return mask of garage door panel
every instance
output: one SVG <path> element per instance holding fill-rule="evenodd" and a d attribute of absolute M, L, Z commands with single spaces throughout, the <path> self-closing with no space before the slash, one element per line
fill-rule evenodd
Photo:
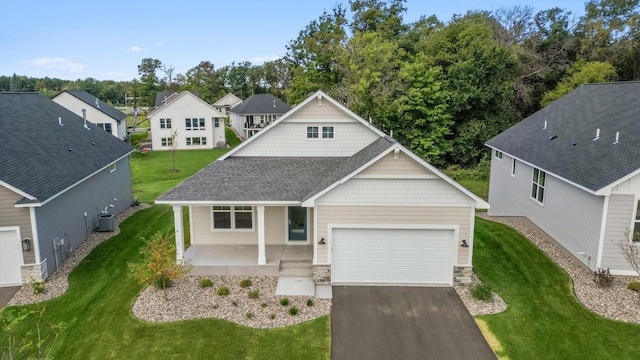
<path fill-rule="evenodd" d="M 334 283 L 393 284 L 450 284 L 452 280 L 453 269 L 452 256 L 452 245 L 454 234 L 454 230 L 430 229 L 361 229 L 339 228 L 332 231 L 332 278 Z"/>
<path fill-rule="evenodd" d="M 21 265 L 23 265 L 22 248 L 18 230 L 3 228 L 5 229 L 0 229 L 0 286 L 5 286 L 18 285 L 22 283 L 21 276 Z"/>

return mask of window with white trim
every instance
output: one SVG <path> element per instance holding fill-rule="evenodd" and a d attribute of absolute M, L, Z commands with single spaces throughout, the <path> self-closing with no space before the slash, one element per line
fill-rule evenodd
<path fill-rule="evenodd" d="M 326 127 L 322 127 L 322 138 L 333 138 L 334 136 L 334 127 L 332 126 L 328 126 Z"/>
<path fill-rule="evenodd" d="M 632 238 L 634 242 L 639 243 L 640 243 L 640 199 L 637 204 L 635 220 L 634 225 L 634 233 Z"/>
<path fill-rule="evenodd" d="M 494 156 L 498 159 L 501 160 L 503 159 L 503 153 L 501 151 L 495 150 Z"/>
<path fill-rule="evenodd" d="M 517 160 L 514 158 L 512 162 L 511 176 L 514 177 L 516 176 L 516 164 Z"/>
<path fill-rule="evenodd" d="M 185 127 L 187 131 L 196 130 L 204 130 L 205 128 L 205 119 L 203 118 L 186 118 L 185 121 Z"/>
<path fill-rule="evenodd" d="M 161 138 L 161 146 L 165 147 L 168 146 L 173 146 L 173 138 L 169 137 L 170 138 Z"/>
<path fill-rule="evenodd" d="M 96 125 L 100 128 L 101 128 L 106 131 L 110 133 L 112 132 L 112 127 L 111 123 L 97 123 Z"/>
<path fill-rule="evenodd" d="M 163 129 L 171 129 L 171 119 L 169 118 L 166 119 L 162 118 L 160 120 L 160 128 Z"/>
<path fill-rule="evenodd" d="M 214 126 L 215 128 L 219 128 L 220 126 L 220 118 L 216 118 L 218 117 L 214 118 Z"/>
<path fill-rule="evenodd" d="M 186 144 L 187 146 L 191 146 L 206 145 L 206 137 L 187 137 L 186 140 Z"/>
<path fill-rule="evenodd" d="M 541 204 L 545 203 L 544 202 L 546 182 L 546 172 L 540 170 L 534 167 L 533 172 L 532 187 L 531 194 L 531 198 Z"/>
<path fill-rule="evenodd" d="M 249 230 L 253 229 L 253 210 L 251 206 L 212 206 L 212 226 L 214 230 L 218 229 L 241 230 Z"/>
<path fill-rule="evenodd" d="M 316 126 L 308 126 L 307 129 L 307 138 L 318 138 L 318 127 Z"/>
<path fill-rule="evenodd" d="M 114 173 L 112 172 L 116 171 L 116 163 L 111 163 L 109 169 L 110 173 Z"/>

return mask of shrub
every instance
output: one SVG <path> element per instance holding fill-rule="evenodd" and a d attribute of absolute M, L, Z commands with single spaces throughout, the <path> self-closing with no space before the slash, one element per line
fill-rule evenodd
<path fill-rule="evenodd" d="M 284 297 L 279 300 L 280 305 L 285 306 L 289 305 L 290 302 L 288 298 Z"/>
<path fill-rule="evenodd" d="M 489 285 L 481 283 L 476 283 L 478 284 L 473 285 L 470 290 L 471 296 L 476 299 L 485 301 L 489 301 L 493 298 L 492 291 L 491 287 Z"/>
<path fill-rule="evenodd" d="M 45 282 L 43 281 L 36 281 L 34 277 L 30 277 L 29 284 L 29 285 L 32 289 L 34 295 L 36 295 L 41 294 L 45 292 Z"/>
<path fill-rule="evenodd" d="M 238 306 L 238 302 L 236 300 L 232 300 L 231 303 L 234 307 L 237 307 Z"/>
<path fill-rule="evenodd" d="M 599 268 L 594 271 L 594 279 L 593 279 L 596 285 L 600 288 L 610 288 L 612 284 L 614 279 L 610 272 L 609 268 L 605 269 Z"/>
<path fill-rule="evenodd" d="M 213 286 L 213 282 L 212 280 L 207 278 L 204 278 L 200 280 L 199 284 L 200 288 L 204 288 L 211 287 Z"/>
<path fill-rule="evenodd" d="M 310 307 L 314 306 L 314 302 L 313 299 L 308 299 L 306 303 L 307 306 Z"/>
<path fill-rule="evenodd" d="M 253 317 L 255 315 L 251 312 L 247 312 L 246 315 L 247 318 L 249 319 Z"/>
<path fill-rule="evenodd" d="M 259 298 L 259 289 L 256 289 L 249 292 L 248 297 L 252 299 L 256 299 Z"/>
<path fill-rule="evenodd" d="M 246 288 L 252 285 L 252 281 L 249 279 L 243 279 L 240 283 L 240 287 L 242 288 Z"/>
<path fill-rule="evenodd" d="M 224 286 L 219 288 L 218 288 L 216 292 L 219 296 L 225 296 L 230 294 L 230 291 L 228 287 Z"/>
<path fill-rule="evenodd" d="M 633 281 L 629 283 L 628 288 L 629 289 L 633 291 L 640 292 L 640 282 L 636 281 Z"/>
<path fill-rule="evenodd" d="M 296 306 L 292 306 L 294 307 L 289 308 L 288 313 L 293 316 L 297 315 L 299 311 L 299 310 Z"/>
<path fill-rule="evenodd" d="M 271 315 L 270 313 L 270 319 L 272 319 L 272 320 L 276 318 L 276 314 L 272 313 Z"/>
<path fill-rule="evenodd" d="M 262 308 L 266 308 L 268 306 L 266 302 L 262 302 L 261 305 Z"/>

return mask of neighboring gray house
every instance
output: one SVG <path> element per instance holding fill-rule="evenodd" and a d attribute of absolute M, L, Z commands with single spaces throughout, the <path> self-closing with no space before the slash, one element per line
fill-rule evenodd
<path fill-rule="evenodd" d="M 491 216 L 525 216 L 551 236 L 579 260 L 592 269 L 610 268 L 612 274 L 629 275 L 635 274 L 618 249 L 619 241 L 625 241 L 625 231 L 640 231 L 640 82 L 615 82 L 584 85 L 530 116 L 487 142 L 487 146 L 492 149 L 491 171 L 489 197 Z"/>
<path fill-rule="evenodd" d="M 110 214 L 116 214 L 131 206 L 132 202 L 129 156 L 133 148 L 40 94 L 34 93 L 0 93 L 0 286 L 18 285 L 29 281 L 30 276 L 39 279 L 47 278 L 66 258 L 100 223 L 99 216 L 106 210 Z"/>
<path fill-rule="evenodd" d="M 108 132 L 121 140 L 125 140 L 126 136 L 126 119 L 127 115 L 105 102 L 99 99 L 85 91 L 73 90 L 65 90 L 55 96 L 52 100 L 62 106 L 73 112 L 80 117 L 86 116 L 86 120 Z"/>
<path fill-rule="evenodd" d="M 279 99 L 270 94 L 254 94 L 239 104 L 229 110 L 230 125 L 240 134 L 245 134 L 244 138 L 247 139 L 274 121 L 279 117 L 290 110 L 291 108 Z"/>
<path fill-rule="evenodd" d="M 193 265 L 192 273 L 196 275 L 215 274 L 291 276 L 307 277 L 322 286 L 341 284 L 368 285 L 434 285 L 449 286 L 459 282 L 470 281 L 476 208 L 486 209 L 489 205 L 322 91 L 317 91 L 264 129 L 157 199 L 155 203 L 173 206 L 177 258 Z M 184 234 L 188 230 L 191 244 L 185 249 Z M 188 209 L 188 225 L 183 219 L 183 209 Z"/>

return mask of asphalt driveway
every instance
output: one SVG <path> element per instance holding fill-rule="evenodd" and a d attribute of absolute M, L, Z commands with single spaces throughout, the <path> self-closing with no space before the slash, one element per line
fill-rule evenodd
<path fill-rule="evenodd" d="M 437 287 L 396 287 L 334 286 L 331 315 L 331 335 L 332 339 L 331 354 L 333 360 L 383 359 L 497 359 L 471 316 L 453 288 Z"/>

